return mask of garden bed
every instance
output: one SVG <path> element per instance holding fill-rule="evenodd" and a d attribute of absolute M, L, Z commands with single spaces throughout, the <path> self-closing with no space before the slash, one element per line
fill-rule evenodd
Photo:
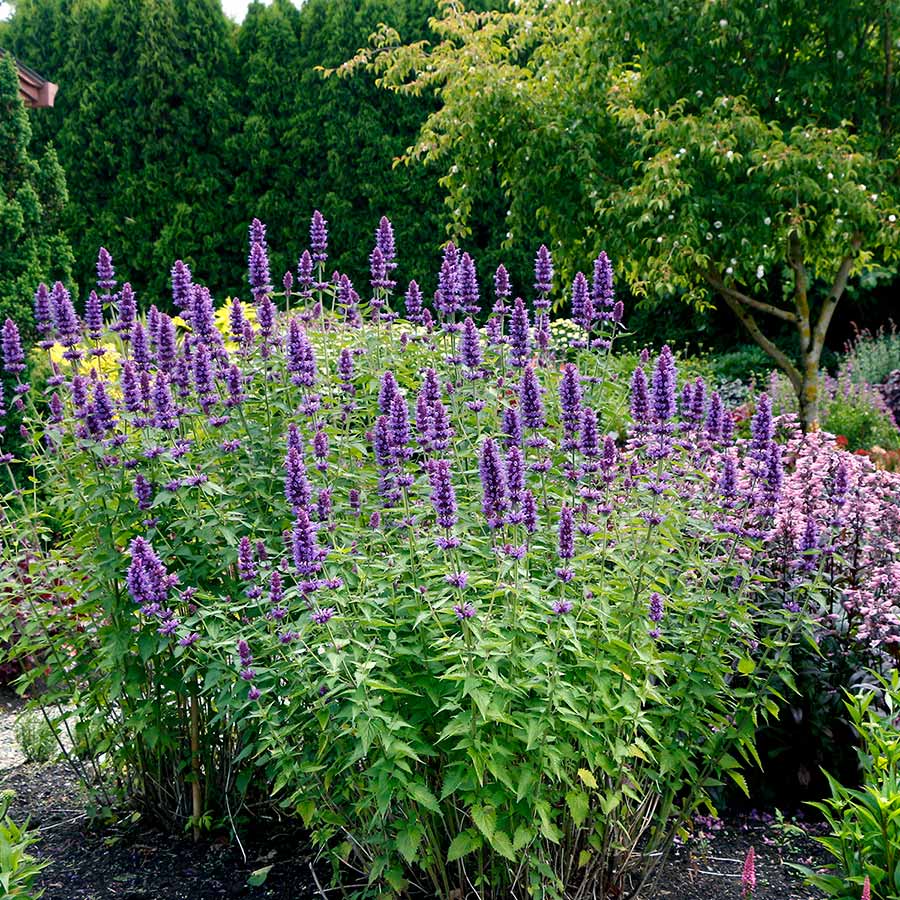
<path fill-rule="evenodd" d="M 29 818 L 40 839 L 34 852 L 52 861 L 39 880 L 46 900 L 214 900 L 221 898 L 267 898 L 271 900 L 296 900 L 341 895 L 330 888 L 325 866 L 315 866 L 302 833 L 289 823 L 268 822 L 264 830 L 249 829 L 242 834 L 246 860 L 235 842 L 226 837 L 194 843 L 187 837 L 173 836 L 138 819 L 104 827 L 92 826 L 85 812 L 85 799 L 66 764 L 23 764 L 0 774 L 0 789 L 13 789 L 17 795 L 10 812 L 19 821 Z M 803 886 L 786 864 L 823 859 L 812 839 L 797 835 L 785 840 L 765 816 L 719 822 L 673 854 L 656 889 L 642 896 L 678 900 L 734 900 L 740 896 L 740 871 L 749 846 L 754 845 L 757 857 L 757 889 L 753 900 L 815 900 L 822 895 Z M 271 866 L 263 885 L 251 886 L 248 882 L 255 871 Z"/>

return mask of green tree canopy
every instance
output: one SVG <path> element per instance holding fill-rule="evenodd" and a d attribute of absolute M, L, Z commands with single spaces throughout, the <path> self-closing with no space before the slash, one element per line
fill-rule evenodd
<path fill-rule="evenodd" d="M 400 93 L 436 92 L 441 107 L 426 121 L 410 156 L 442 165 L 459 231 L 466 228 L 468 195 L 479 171 L 496 167 L 510 202 L 513 230 L 536 218 L 552 235 L 562 269 L 568 276 L 601 248 L 613 251 L 632 288 L 657 304 L 676 296 L 702 306 L 719 296 L 792 380 L 807 425 L 817 420 L 817 373 L 827 328 L 850 279 L 866 269 L 893 265 L 897 251 L 897 124 L 895 60 L 900 2 L 849 0 L 707 3 L 696 0 L 669 5 L 613 0 L 607 4 L 520 2 L 509 12 L 474 12 L 456 0 L 443 0 L 437 43 L 402 43 L 396 30 L 386 25 L 342 71 L 372 66 L 383 86 Z M 784 354 L 767 335 L 766 317 L 796 328 L 796 352 Z"/>
<path fill-rule="evenodd" d="M 38 282 L 69 278 L 72 262 L 72 251 L 61 229 L 60 220 L 67 201 L 66 182 L 55 152 L 50 146 L 39 160 L 30 154 L 31 126 L 28 113 L 19 95 L 18 78 L 12 56 L 0 56 L 0 324 L 8 317 L 15 318 L 26 331 L 31 316 L 32 298 Z"/>

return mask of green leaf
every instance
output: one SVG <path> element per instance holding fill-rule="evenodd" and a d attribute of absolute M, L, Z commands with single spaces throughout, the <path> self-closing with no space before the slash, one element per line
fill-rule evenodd
<path fill-rule="evenodd" d="M 269 873 L 274 866 L 270 865 L 253 871 L 247 880 L 247 884 L 252 887 L 258 887 L 265 883 Z"/>
<path fill-rule="evenodd" d="M 566 801 L 576 826 L 580 827 L 588 816 L 590 804 L 588 795 L 583 791 L 577 791 L 571 790 L 566 795 Z"/>
<path fill-rule="evenodd" d="M 405 827 L 398 832 L 396 838 L 396 847 L 407 863 L 412 864 L 416 857 L 417 852 L 423 836 L 423 829 L 417 825 Z"/>
<path fill-rule="evenodd" d="M 406 786 L 406 790 L 409 796 L 427 809 L 433 812 L 440 812 L 440 806 L 438 801 L 434 795 L 427 786 L 420 782 L 412 782 Z"/>
<path fill-rule="evenodd" d="M 448 851 L 447 862 L 451 863 L 476 850 L 482 846 L 483 842 L 482 836 L 475 829 L 467 829 L 458 835 L 452 842 Z"/>
<path fill-rule="evenodd" d="M 590 770 L 583 768 L 578 768 L 578 776 L 585 785 L 593 789 L 598 789 L 598 784 L 594 775 Z"/>

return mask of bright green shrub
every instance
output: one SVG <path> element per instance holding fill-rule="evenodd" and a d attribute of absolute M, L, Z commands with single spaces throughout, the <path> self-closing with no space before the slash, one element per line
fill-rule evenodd
<path fill-rule="evenodd" d="M 848 696 L 846 706 L 861 742 L 859 753 L 864 785 L 858 789 L 846 788 L 829 775 L 832 796 L 821 802 L 812 804 L 823 816 L 831 833 L 816 839 L 832 856 L 827 875 L 805 869 L 807 881 L 837 900 L 858 900 L 866 875 L 870 879 L 872 900 L 898 900 L 900 896 L 900 732 L 897 727 L 898 707 L 900 700 L 900 674 L 895 669 L 889 680 L 881 679 L 879 690 L 869 690 Z"/>

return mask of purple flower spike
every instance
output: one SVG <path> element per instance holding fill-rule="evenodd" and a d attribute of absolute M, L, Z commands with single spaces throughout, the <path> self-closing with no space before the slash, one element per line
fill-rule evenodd
<path fill-rule="evenodd" d="M 565 561 L 571 560 L 574 556 L 574 518 L 572 509 L 564 504 L 561 510 L 560 514 L 558 536 L 558 552 L 559 558 Z"/>
<path fill-rule="evenodd" d="M 474 605 L 470 602 L 463 603 L 454 605 L 453 611 L 459 621 L 467 620 L 472 618 L 477 614 Z"/>
<path fill-rule="evenodd" d="M 582 272 L 577 272 L 573 282 L 571 298 L 572 319 L 586 331 L 590 332 L 593 318 L 593 307 L 590 302 L 589 291 L 587 280 Z"/>
<path fill-rule="evenodd" d="M 483 491 L 482 502 L 482 510 L 489 524 L 493 528 L 499 527 L 508 504 L 507 500 L 504 465 L 497 445 L 492 438 L 485 438 L 482 444 L 479 462 L 479 473 Z"/>
<path fill-rule="evenodd" d="M 34 295 L 34 313 L 37 333 L 45 338 L 53 331 L 53 312 L 49 289 L 44 283 L 40 283 Z"/>
<path fill-rule="evenodd" d="M 251 246 L 255 243 L 260 244 L 263 248 L 267 248 L 266 235 L 266 226 L 258 218 L 254 218 L 251 223 L 248 229 L 248 241 Z"/>
<path fill-rule="evenodd" d="M 98 253 L 98 258 L 96 266 L 97 276 L 97 284 L 103 294 L 108 296 L 115 290 L 116 284 L 115 272 L 111 255 L 106 248 L 101 247 Z"/>
<path fill-rule="evenodd" d="M 395 242 L 393 230 L 391 223 L 387 217 L 382 216 L 379 223 L 376 233 L 376 246 L 381 252 L 385 267 L 386 272 L 391 272 L 396 268 L 395 255 L 396 257 Z"/>
<path fill-rule="evenodd" d="M 99 297 L 95 291 L 91 291 L 85 306 L 85 322 L 89 337 L 95 341 L 99 340 L 102 336 L 104 328 L 102 303 Z"/>
<path fill-rule="evenodd" d="M 405 308 L 407 317 L 411 322 L 418 323 L 421 321 L 422 307 L 422 293 L 417 282 L 413 280 L 409 282 L 407 291 L 405 295 Z"/>
<path fill-rule="evenodd" d="M 523 441 L 523 430 L 520 416 L 516 407 L 508 407 L 504 409 L 502 427 L 504 435 L 504 444 L 507 448 L 517 445 L 521 445 Z"/>
<path fill-rule="evenodd" d="M 308 505 L 311 495 L 311 487 L 308 480 L 305 466 L 298 447 L 290 447 L 285 458 L 285 496 L 292 508 L 296 511 Z"/>
<path fill-rule="evenodd" d="M 535 534 L 538 528 L 538 515 L 536 499 L 530 490 L 526 490 L 521 493 L 520 502 L 523 518 L 523 524 L 526 530 L 530 534 Z"/>
<path fill-rule="evenodd" d="M 588 406 L 582 410 L 578 448 L 587 459 L 596 459 L 600 454 L 600 448 L 597 416 L 594 410 Z"/>
<path fill-rule="evenodd" d="M 513 366 L 520 367 L 525 366 L 530 355 L 531 345 L 530 328 L 528 314 L 522 299 L 518 296 L 514 303 L 513 311 L 511 316 L 509 333 L 511 353 L 510 361 Z"/>
<path fill-rule="evenodd" d="M 165 430 L 173 430 L 178 427 L 179 421 L 175 405 L 171 394 L 168 377 L 164 371 L 159 371 L 156 376 L 153 394 L 154 414 L 153 423 L 155 427 Z"/>
<path fill-rule="evenodd" d="M 552 289 L 553 267 L 551 255 L 547 247 L 542 244 L 539 249 L 535 261 L 535 289 L 539 294 L 544 295 L 549 294 Z M 542 298 L 541 303 L 548 302 Z"/>
<path fill-rule="evenodd" d="M 595 309 L 599 312 L 602 319 L 609 319 L 611 316 L 610 312 L 615 305 L 613 282 L 613 272 L 612 265 L 606 253 L 601 251 L 594 263 L 594 267 L 591 300 Z"/>
<path fill-rule="evenodd" d="M 511 294 L 511 286 L 508 273 L 504 265 L 500 264 L 496 270 L 494 278 L 494 286 L 497 299 L 494 310 L 497 313 L 502 314 L 506 311 L 505 301 Z"/>
<path fill-rule="evenodd" d="M 571 612 L 573 608 L 573 603 L 569 600 L 564 599 L 555 601 L 554 602 L 551 607 L 552 611 L 555 616 L 561 616 L 566 615 Z"/>
<path fill-rule="evenodd" d="M 255 579 L 257 572 L 256 566 L 253 555 L 253 550 L 251 542 L 249 538 L 245 536 L 239 540 L 237 563 L 239 576 L 244 582 L 249 582 Z"/>
<path fill-rule="evenodd" d="M 479 291 L 475 264 L 472 257 L 465 251 L 460 258 L 457 276 L 457 286 L 461 305 L 465 313 L 471 316 L 477 315 L 480 311 Z"/>
<path fill-rule="evenodd" d="M 130 283 L 125 283 L 119 295 L 118 310 L 118 319 L 112 330 L 117 331 L 125 341 L 129 340 L 130 333 L 135 323 L 137 314 L 137 300 Z"/>
<path fill-rule="evenodd" d="M 432 465 L 429 472 L 431 491 L 431 500 L 437 515 L 437 524 L 445 530 L 451 529 L 457 522 L 457 504 L 455 492 L 452 483 L 449 460 L 443 459 L 437 459 Z"/>
<path fill-rule="evenodd" d="M 327 624 L 336 614 L 335 608 L 331 607 L 327 607 L 323 608 L 318 608 L 311 613 L 311 618 L 314 623 L 321 626 Z"/>
<path fill-rule="evenodd" d="M 25 370 L 25 360 L 18 328 L 12 318 L 7 318 L 2 329 L 2 337 L 0 337 L 0 346 L 2 350 L 4 369 L 7 373 L 16 374 Z"/>
<path fill-rule="evenodd" d="M 563 374 L 559 384 L 559 392 L 561 415 L 565 438 L 564 443 L 564 449 L 571 449 L 575 447 L 580 423 L 582 394 L 580 377 L 577 367 L 571 363 L 567 363 L 563 369 Z"/>
<path fill-rule="evenodd" d="M 674 416 L 676 407 L 675 399 L 677 380 L 674 358 L 668 345 L 664 345 L 657 360 L 652 381 L 653 401 L 652 399 L 654 417 L 658 423 L 665 423 Z"/>
<path fill-rule="evenodd" d="M 318 546 L 316 529 L 312 522 L 306 509 L 302 507 L 296 511 L 296 520 L 292 532 L 291 539 L 293 559 L 298 572 L 303 575 L 310 575 L 320 571 L 322 552 Z"/>
<path fill-rule="evenodd" d="M 646 375 L 642 367 L 638 366 L 634 371 L 631 382 L 631 388 L 630 409 L 632 418 L 637 426 L 644 426 L 648 424 L 650 419 L 650 405 Z"/>
<path fill-rule="evenodd" d="M 273 287 L 270 281 L 269 262 L 266 247 L 262 244 L 257 242 L 252 244 L 248 259 L 248 279 L 255 303 L 260 303 L 262 299 L 272 291 Z"/>
<path fill-rule="evenodd" d="M 470 376 L 481 367 L 483 360 L 482 348 L 478 331 L 472 318 L 468 315 L 464 322 L 461 346 L 461 356 L 463 364 L 470 372 Z"/>
<path fill-rule="evenodd" d="M 769 444 L 774 436 L 774 427 L 772 413 L 771 398 L 768 393 L 761 393 L 757 400 L 757 408 L 751 423 L 751 455 L 759 459 L 764 458 Z"/>
<path fill-rule="evenodd" d="M 506 480 L 510 498 L 513 502 L 517 502 L 525 486 L 525 474 L 524 457 L 521 450 L 516 444 L 508 448 L 506 459 Z"/>
<path fill-rule="evenodd" d="M 525 426 L 531 429 L 541 429 L 545 424 L 544 412 L 541 397 L 541 388 L 533 365 L 527 365 L 524 370 L 520 384 L 519 395 L 519 407 L 521 411 L 522 420 Z"/>
<path fill-rule="evenodd" d="M 394 397 L 398 393 L 399 389 L 395 376 L 391 370 L 386 370 L 381 379 L 378 402 L 380 413 L 389 416 Z"/>
<path fill-rule="evenodd" d="M 327 226 L 327 222 L 317 209 L 313 214 L 310 227 L 310 247 L 314 262 L 319 263 L 324 263 L 327 259 L 327 247 L 328 243 Z"/>
<path fill-rule="evenodd" d="M 177 260 L 171 271 L 172 295 L 174 304 L 180 315 L 186 322 L 190 323 L 191 300 L 192 294 L 192 274 L 188 266 L 182 260 Z"/>
<path fill-rule="evenodd" d="M 717 441 L 721 438 L 723 422 L 723 405 L 719 393 L 714 391 L 711 395 L 705 425 L 707 439 L 711 441 Z"/>

